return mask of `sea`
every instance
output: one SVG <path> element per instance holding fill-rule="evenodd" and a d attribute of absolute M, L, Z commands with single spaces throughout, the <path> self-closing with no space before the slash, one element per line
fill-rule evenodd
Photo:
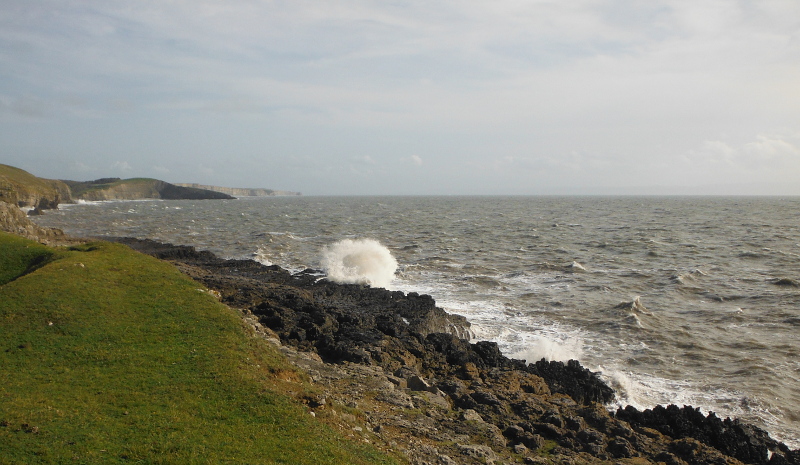
<path fill-rule="evenodd" d="M 250 258 L 296 271 L 308 268 L 320 269 L 331 279 L 428 294 L 446 311 L 466 316 L 472 324 L 473 339 L 496 341 L 505 355 L 529 361 L 577 359 L 615 388 L 617 399 L 610 409 L 631 404 L 640 409 L 669 404 L 690 405 L 723 417 L 734 417 L 762 428 L 792 448 L 800 448 L 800 197 L 448 197 L 292 197 L 247 197 L 234 200 L 100 202 L 65 205 L 34 219 L 40 225 L 60 228 L 74 236 L 127 236 L 195 246 L 227 258 Z"/>

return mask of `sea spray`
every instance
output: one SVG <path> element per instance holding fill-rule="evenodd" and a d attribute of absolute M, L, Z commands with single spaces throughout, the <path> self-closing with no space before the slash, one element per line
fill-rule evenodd
<path fill-rule="evenodd" d="M 330 280 L 341 283 L 367 284 L 374 287 L 388 287 L 394 278 L 398 263 L 387 248 L 374 239 L 359 239 L 355 240 L 345 239 L 323 248 L 322 252 L 321 265 Z"/>
<path fill-rule="evenodd" d="M 557 361 L 566 362 L 571 359 L 580 360 L 583 352 L 582 346 L 583 342 L 577 338 L 570 338 L 564 341 L 560 341 L 544 337 L 540 337 L 530 342 L 527 348 L 518 352 L 511 354 L 511 358 L 515 358 L 524 360 L 528 363 L 533 363 L 539 360 L 544 359 L 551 361 Z"/>

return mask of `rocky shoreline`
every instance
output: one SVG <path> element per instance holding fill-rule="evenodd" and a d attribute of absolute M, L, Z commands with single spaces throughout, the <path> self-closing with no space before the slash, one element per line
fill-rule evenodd
<path fill-rule="evenodd" d="M 265 266 L 251 260 L 225 260 L 190 247 L 125 238 L 116 241 L 176 265 L 179 269 L 218 293 L 223 303 L 240 310 L 253 329 L 281 346 L 285 354 L 312 377 L 320 393 L 304 400 L 313 415 L 335 420 L 354 437 L 403 453 L 412 464 L 549 463 L 783 464 L 800 464 L 800 450 L 792 451 L 757 427 L 704 414 L 691 407 L 659 407 L 641 412 L 631 407 L 612 413 L 603 406 L 614 398 L 613 390 L 577 361 L 528 363 L 503 356 L 494 342 L 469 342 L 469 321 L 441 310 L 430 296 L 328 282 L 316 269 L 293 274 L 277 266 Z"/>

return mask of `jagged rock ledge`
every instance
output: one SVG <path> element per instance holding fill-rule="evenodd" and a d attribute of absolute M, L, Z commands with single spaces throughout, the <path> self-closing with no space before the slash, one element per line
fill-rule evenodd
<path fill-rule="evenodd" d="M 692 407 L 659 407 L 641 412 L 629 407 L 613 414 L 604 407 L 615 395 L 596 375 L 574 361 L 566 363 L 541 361 L 529 364 L 503 356 L 494 342 L 468 342 L 469 321 L 438 308 L 430 296 L 328 282 L 312 269 L 294 275 L 277 266 L 265 266 L 251 260 L 223 260 L 208 252 L 146 240 L 125 238 L 116 240 L 155 257 L 172 262 L 185 273 L 218 292 L 223 303 L 243 311 L 245 318 L 280 338 L 281 343 L 309 355 L 301 357 L 325 384 L 322 397 L 307 402 L 312 411 L 326 408 L 326 396 L 362 409 L 371 435 L 364 440 L 378 440 L 404 451 L 413 464 L 544 463 L 665 463 L 670 465 L 693 464 L 800 464 L 800 453 L 770 438 L 763 430 L 728 419 L 722 420 L 712 414 L 705 416 Z M 360 378 L 359 385 L 341 380 Z"/>

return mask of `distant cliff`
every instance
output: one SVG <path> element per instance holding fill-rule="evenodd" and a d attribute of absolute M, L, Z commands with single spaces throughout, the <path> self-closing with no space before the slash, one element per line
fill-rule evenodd
<path fill-rule="evenodd" d="M 194 183 L 176 183 L 177 186 L 202 189 L 223 193 L 236 197 L 251 196 L 259 197 L 266 196 L 298 196 L 302 194 L 299 192 L 284 191 L 261 188 L 235 188 L 205 185 Z"/>
<path fill-rule="evenodd" d="M 180 186 L 155 179 L 145 178 L 120 179 L 116 178 L 105 178 L 97 180 L 83 182 L 73 181 L 64 181 L 70 188 L 74 199 L 93 201 L 113 200 L 164 199 L 189 199 L 193 200 L 206 199 L 233 199 L 232 195 L 205 189 Z"/>
<path fill-rule="evenodd" d="M 72 203 L 70 188 L 62 181 L 39 178 L 21 169 L 0 163 L 0 201 L 21 207 L 44 209 L 55 209 L 59 203 Z"/>
<path fill-rule="evenodd" d="M 196 187 L 185 187 L 150 178 L 134 178 L 130 179 L 110 178 L 103 178 L 91 181 L 52 180 L 37 177 L 21 169 L 0 163 L 0 201 L 23 208 L 30 208 L 38 211 L 57 208 L 60 203 L 73 203 L 78 200 L 98 201 L 103 200 L 175 199 L 234 199 L 232 195 L 218 191 L 204 189 Z"/>

